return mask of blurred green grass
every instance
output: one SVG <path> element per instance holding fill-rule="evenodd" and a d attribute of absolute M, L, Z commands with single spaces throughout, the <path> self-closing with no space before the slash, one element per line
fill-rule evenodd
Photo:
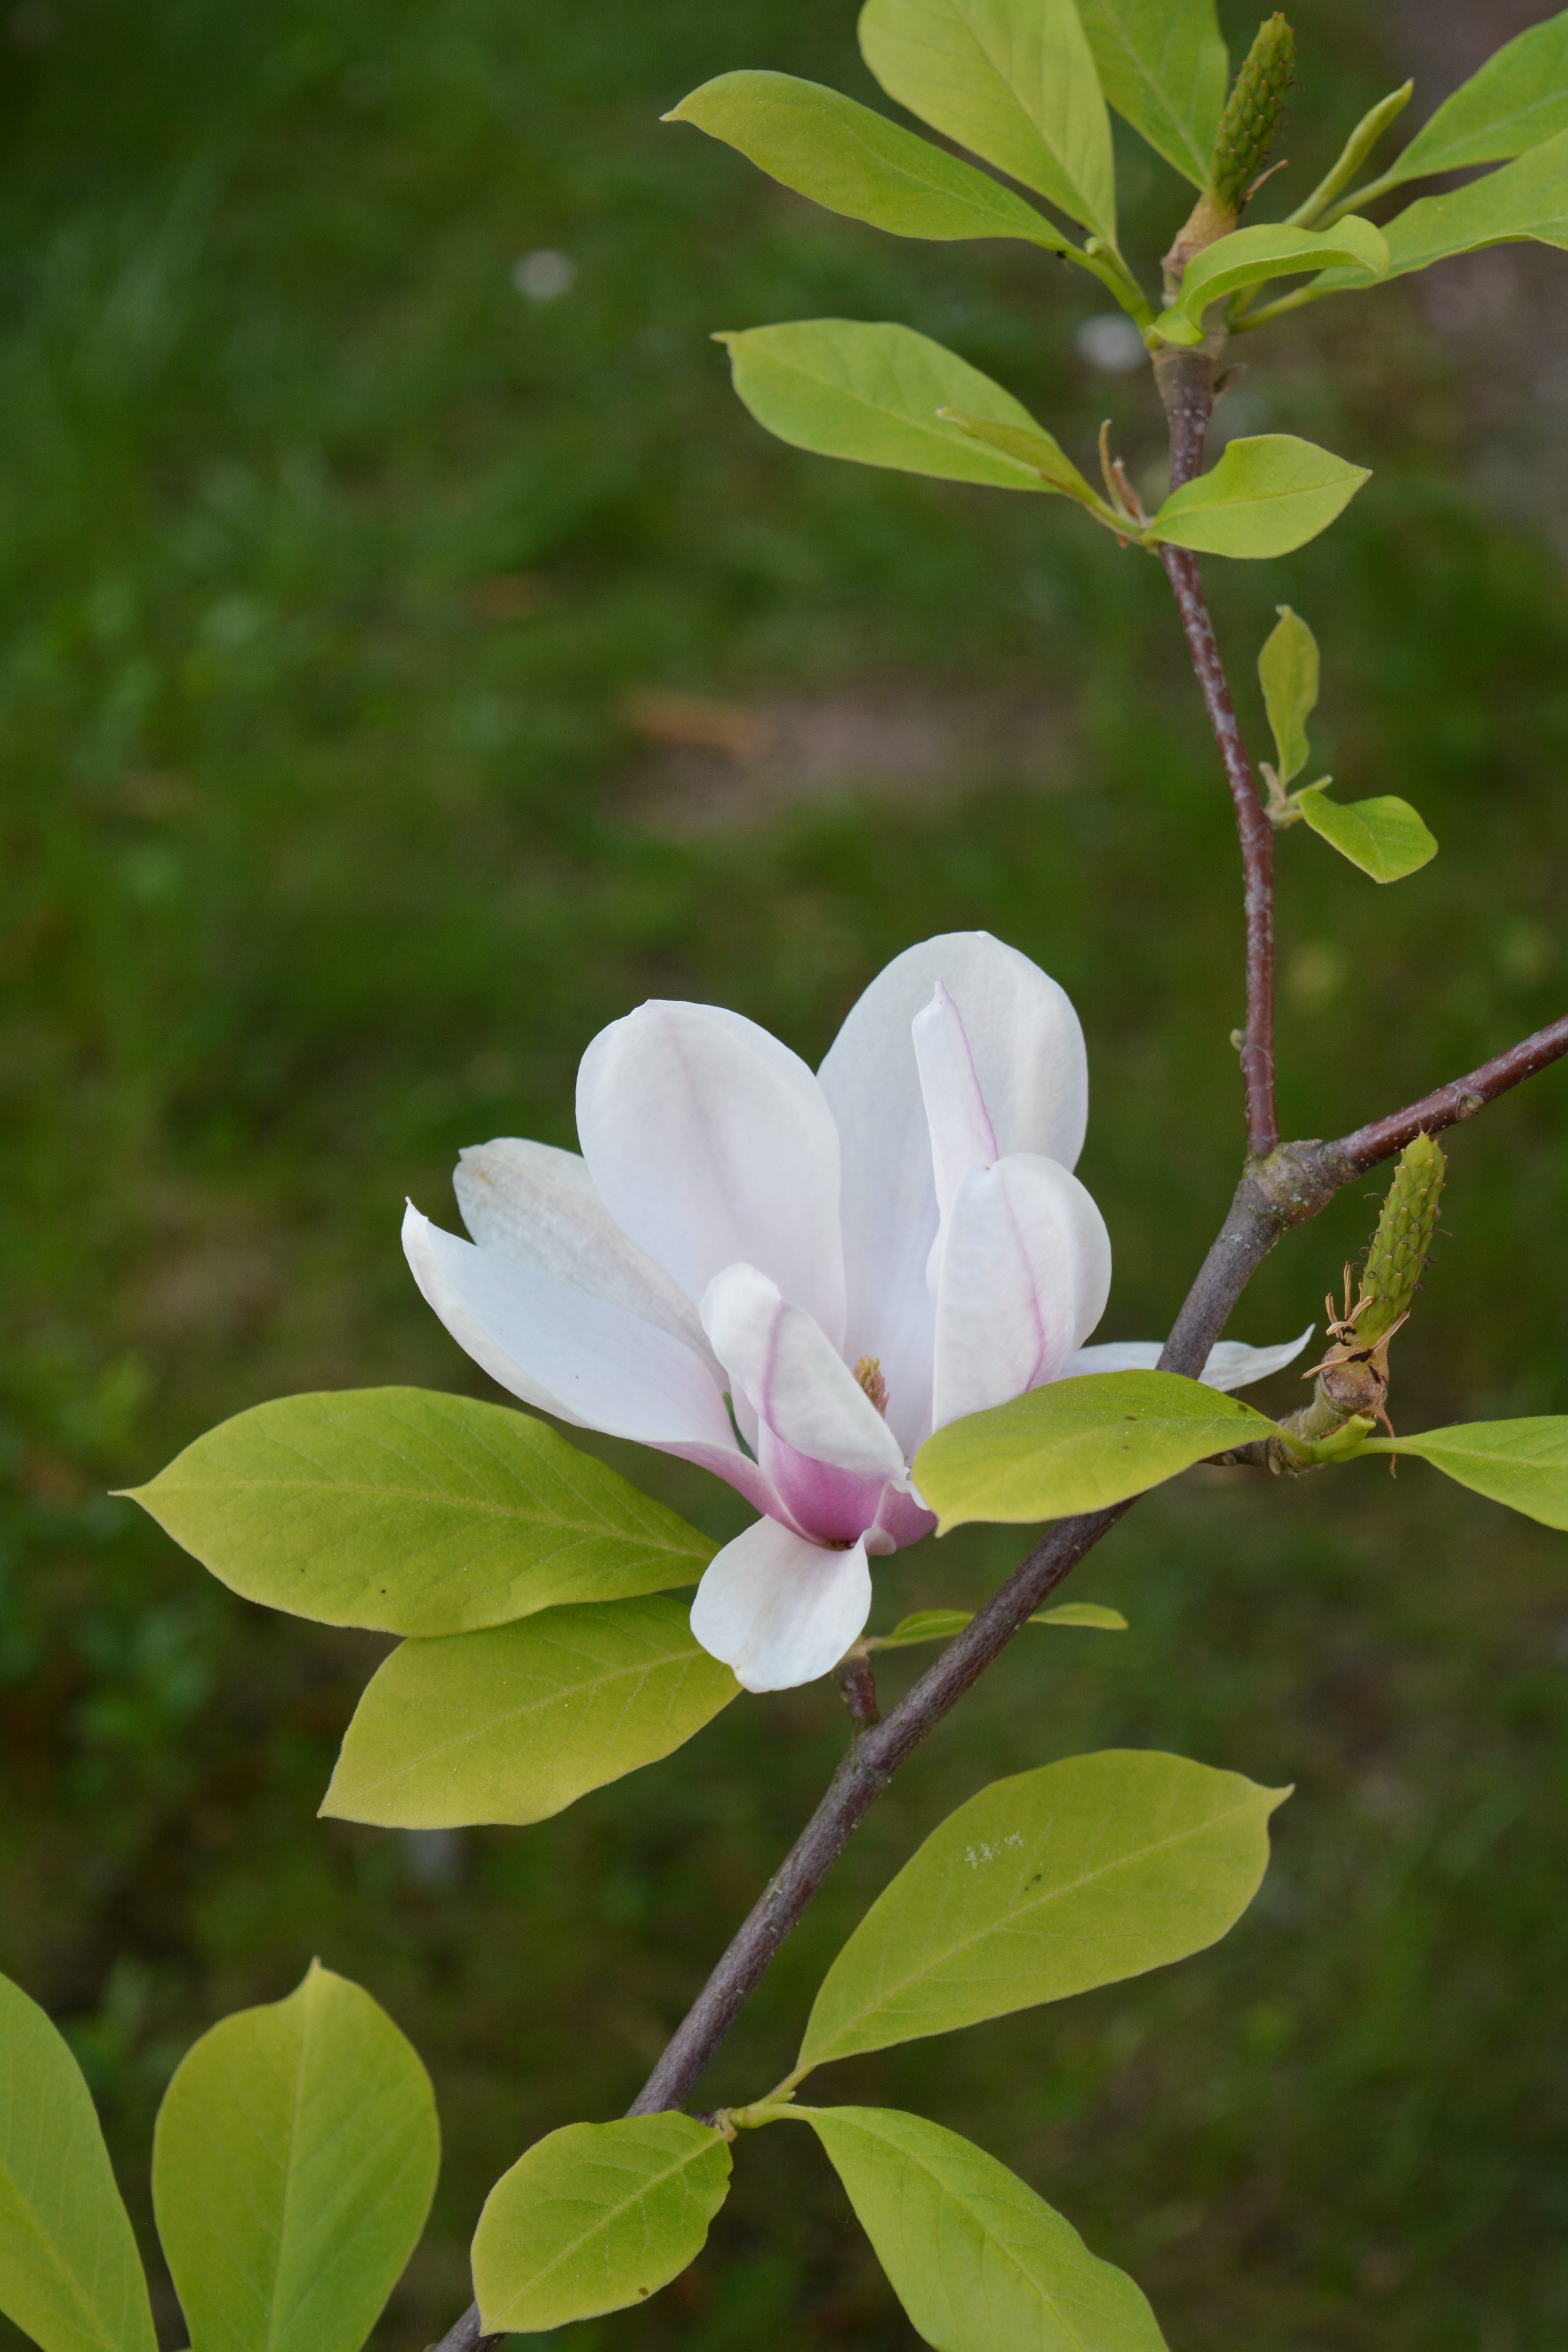
<path fill-rule="evenodd" d="M 413 1294 L 395 1239 L 404 1193 L 448 1221 L 455 1147 L 499 1131 L 570 1140 L 574 1061 L 593 1030 L 650 992 L 732 1003 L 813 1056 L 886 956 L 932 929 L 983 923 L 1035 955 L 1072 990 L 1089 1031 L 1096 1103 L 1085 1167 L 1118 1249 L 1109 1337 L 1163 1331 L 1228 1193 L 1240 1141 L 1231 1028 L 1241 1012 L 1234 857 L 1224 800 L 1156 569 L 1039 505 L 821 464 L 766 442 L 731 399 L 710 330 L 816 312 L 907 319 L 1008 382 L 1084 456 L 1105 412 L 1136 471 L 1158 462 L 1150 389 L 1073 356 L 1093 292 L 1022 251 L 901 247 L 801 205 L 658 112 L 711 71 L 769 63 L 869 94 L 841 0 L 412 5 L 36 0 L 8 19 L 0 205 L 0 950 L 3 1164 L 0 1962 L 63 2018 L 89 2069 L 141 2223 L 155 2100 L 182 2048 L 217 2013 L 289 1990 L 314 1951 L 372 1987 L 436 2073 L 448 2154 L 432 2231 L 374 2340 L 417 2352 L 467 2299 L 465 2243 L 489 2182 L 541 2130 L 621 2106 L 830 1770 L 843 1728 L 821 1689 L 736 1708 L 679 1758 L 539 1828 L 432 1846 L 312 1818 L 373 1644 L 247 1609 L 106 1494 L 226 1412 L 288 1389 L 400 1379 L 482 1388 Z M 1395 1486 L 1364 1467 L 1278 1491 L 1205 1472 L 1138 1509 L 1081 1577 L 1133 1630 L 1021 1643 L 880 1806 L 713 2074 L 715 2098 L 774 2080 L 833 1943 L 929 1824 L 986 1778 L 1099 1742 L 1161 1743 L 1296 1788 L 1260 1905 L 1218 1951 L 1147 1983 L 843 2069 L 824 2094 L 914 2104 L 984 2140 L 1145 2283 L 1177 2352 L 1547 2352 L 1567 2334 L 1568 1593 L 1563 1542 L 1406 1470 Z M 1568 646 L 1560 566 L 1479 503 L 1462 372 L 1408 288 L 1317 312 L 1246 355 L 1239 429 L 1300 429 L 1377 469 L 1343 526 L 1284 565 L 1213 572 L 1218 618 L 1254 735 L 1253 653 L 1287 597 L 1319 630 L 1327 681 L 1317 746 L 1347 793 L 1405 792 L 1443 841 L 1434 866 L 1382 893 L 1296 834 L 1281 844 L 1283 1110 L 1292 1132 L 1331 1133 L 1448 1076 L 1562 1008 Z M 1568 1409 L 1568 1095 L 1554 1074 L 1455 1137 L 1444 1241 L 1395 1368 L 1399 1420 Z M 904 2345 L 910 2333 L 801 2135 L 759 2135 L 703 2264 L 648 2309 L 578 2331 L 589 2347 Z M 769 800 L 747 765 L 650 750 L 625 709 L 652 688 L 883 729 L 952 717 L 944 777 Z M 1375 17 L 1331 0 L 1303 9 L 1297 177 L 1395 73 Z M 1235 1324 L 1258 1341 L 1300 1328 L 1371 1223 L 1359 1194 L 1280 1249 Z M 1014 1539 L 974 1534 L 884 1571 L 884 1608 L 973 1601 L 1012 1562 Z M 1146 268 L 1173 222 L 1173 189 L 1130 158 L 1132 244 Z M 733 1501 L 674 1465 L 625 1465 L 721 1533 Z M 578 265 L 561 299 L 524 300 L 513 263 L 544 247 Z"/>

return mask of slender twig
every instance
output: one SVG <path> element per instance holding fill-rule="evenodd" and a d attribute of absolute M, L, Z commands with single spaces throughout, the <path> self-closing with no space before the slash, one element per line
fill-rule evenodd
<path fill-rule="evenodd" d="M 1273 835 L 1247 751 L 1213 629 L 1195 555 L 1184 549 L 1163 543 L 1157 551 L 1173 592 L 1185 639 L 1232 798 L 1243 863 L 1246 944 L 1247 1013 L 1241 1051 L 1249 1153 L 1256 1157 L 1272 1151 L 1279 1140 L 1275 1098 L 1274 1035 Z M 1200 469 L 1213 403 L 1215 355 L 1206 348 L 1186 352 L 1168 348 L 1156 361 L 1155 376 L 1170 423 L 1172 489 L 1195 478 Z"/>

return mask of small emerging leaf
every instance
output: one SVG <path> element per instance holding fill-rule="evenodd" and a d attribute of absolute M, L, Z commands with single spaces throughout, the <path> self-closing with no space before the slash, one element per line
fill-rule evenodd
<path fill-rule="evenodd" d="M 250 1601 L 329 1623 L 423 1635 L 466 1633 L 568 1601 L 606 1601 L 697 1581 L 715 1547 L 699 1532 L 532 1415 L 461 1396 L 397 1387 L 296 1395 L 253 1407 L 203 1435 L 132 1497 L 218 1579 Z"/>
<path fill-rule="evenodd" d="M 831 89 L 775 72 L 745 70 L 728 73 L 700 87 L 662 119 L 688 122 L 735 148 L 773 178 L 826 208 L 900 236 L 937 240 L 1002 236 L 1027 240 L 1059 253 L 1077 250 L 1068 238 L 1011 189 L 935 145 Z"/>
<path fill-rule="evenodd" d="M 539 1821 L 559 1811 L 587 1791 L 664 1757 L 692 1737 L 740 1692 L 734 1675 L 695 1643 L 686 1605 L 658 1598 L 550 1610 L 510 1625 L 465 1635 L 405 1642 L 379 1667 L 350 1724 L 321 1813 L 328 1817 L 416 1828 Z"/>
<path fill-rule="evenodd" d="M 1281 224 L 1263 224 L 1239 228 L 1199 251 L 1186 265 L 1176 302 L 1155 320 L 1155 331 L 1172 341 L 1193 341 L 1201 339 L 1203 316 L 1209 304 L 1273 278 L 1334 267 L 1348 269 L 1369 283 L 1387 271 L 1389 256 L 1386 239 L 1371 223 L 1350 215 L 1330 230 L 1321 231 Z"/>
<path fill-rule="evenodd" d="M 680 2274 L 702 2249 L 711 2220 L 728 2195 L 731 2147 L 718 2131 L 677 2112 L 598 2124 L 576 2124 L 552 2132 L 532 2147 L 498 2180 L 486 2201 L 472 2245 L 473 2280 L 483 2332 L 530 2335 L 637 2304 Z"/>
<path fill-rule="evenodd" d="M 1173 491 L 1153 519 L 1148 537 L 1190 549 L 1247 560 L 1263 559 L 1288 553 L 1316 536 L 1337 518 L 1370 474 L 1292 435 L 1268 435 L 1228 442 L 1214 469 Z"/>
<path fill-rule="evenodd" d="M 1237 1399 L 1169 1372 L 1135 1370 L 1079 1377 L 1048 1384 L 990 1410 L 949 1424 L 926 1441 L 913 1469 L 921 1496 L 939 1516 L 939 1533 L 973 1520 L 1026 1523 L 1097 1509 L 1152 1487 L 1206 1457 L 1275 1433 L 1275 1424 Z"/>
<path fill-rule="evenodd" d="M 1322 787 L 1312 786 L 1300 793 L 1297 802 L 1303 820 L 1347 859 L 1381 884 L 1405 877 L 1427 863 L 1436 853 L 1438 844 L 1412 805 L 1397 796 L 1381 796 L 1346 804 L 1328 799 Z"/>
<path fill-rule="evenodd" d="M 1159 1752 L 1113 1750 L 1069 1759 L 994 1783 L 957 1810 L 931 1835 L 873 1906 L 832 1964 L 811 2011 L 797 2066 L 802 2074 L 831 2060 L 951 2030 L 1142 1973 L 1202 1949 L 1223 1936 L 1253 1899 L 1268 1862 L 1267 1819 L 1289 1791 L 1263 1789 L 1239 1776 Z"/>
<path fill-rule="evenodd" d="M 1201 190 L 1207 185 L 1215 141 L 1226 104 L 1229 61 L 1211 0 L 1079 0 L 1079 13 L 1107 100 L 1167 162 Z"/>
<path fill-rule="evenodd" d="M 1568 1530 L 1568 1417 L 1542 1416 L 1511 1421 L 1459 1424 L 1398 1439 L 1379 1438 L 1370 1441 L 1363 1450 L 1424 1458 L 1460 1485 L 1554 1528 Z"/>
<path fill-rule="evenodd" d="M 790 323 L 717 336 L 729 346 L 737 394 L 762 425 L 787 443 L 822 455 L 947 478 L 1035 492 L 1045 489 L 1037 467 L 980 444 L 972 434 L 941 416 L 944 407 L 963 412 L 972 424 L 980 418 L 1038 434 L 1029 412 L 993 381 L 931 340 L 897 324 L 823 320 Z"/>
<path fill-rule="evenodd" d="M 129 2218 L 117 2188 L 94 2105 L 74 2056 L 45 2011 L 8 1979 L 0 1976 L 0 2310 L 46 2352 L 156 2352 L 156 2339 L 145 2282 Z"/>
<path fill-rule="evenodd" d="M 431 2084 L 416 2052 L 364 1990 L 315 1964 L 288 1999 L 226 2017 L 195 2043 L 174 2074 L 157 2117 L 152 2183 L 160 2236 L 196 2352 L 359 2352 L 423 2231 L 439 2167 L 439 2134 Z"/>
<path fill-rule="evenodd" d="M 1288 605 L 1279 605 L 1278 624 L 1266 641 L 1258 657 L 1258 670 L 1277 754 L 1279 782 L 1286 785 L 1303 769 L 1310 753 L 1305 724 L 1318 703 L 1320 678 L 1319 649 L 1311 628 Z"/>
<path fill-rule="evenodd" d="M 934 1610 L 911 1613 L 900 1622 L 889 1634 L 867 1637 L 862 1645 L 870 1650 L 888 1650 L 938 1641 L 949 1641 L 972 1622 L 973 1612 L 947 1610 Z M 1036 1626 L 1053 1624 L 1118 1631 L 1128 1631 L 1128 1622 L 1119 1610 L 1089 1602 L 1066 1602 L 1034 1614 L 1026 1622 Z"/>
<path fill-rule="evenodd" d="M 1527 29 L 1495 52 L 1473 77 L 1438 108 L 1379 182 L 1382 186 L 1459 168 L 1516 158 L 1568 127 L 1568 10 Z"/>
<path fill-rule="evenodd" d="M 1089 46 L 1073 0 L 867 0 L 859 20 L 859 43 L 868 66 L 886 92 L 924 121 L 1031 188 L 1110 243 L 1116 239 L 1115 185 L 1109 120 Z"/>
<path fill-rule="evenodd" d="M 1005 2167 L 961 2137 L 922 2118 L 896 2111 L 850 2106 L 795 2111 L 816 2131 L 914 2329 L 937 2352 L 1164 2352 L 1164 2340 L 1144 2295 L 1131 2277 L 1092 2254 L 1072 2226 Z"/>
<path fill-rule="evenodd" d="M 1388 276 L 1394 278 L 1426 268 L 1441 259 L 1503 242 L 1531 240 L 1568 249 L 1568 130 L 1563 130 L 1501 168 L 1449 193 L 1420 199 L 1394 216 L 1384 227 L 1390 256 Z M 1312 282 L 1312 291 L 1327 293 L 1367 284 L 1335 268 Z"/>

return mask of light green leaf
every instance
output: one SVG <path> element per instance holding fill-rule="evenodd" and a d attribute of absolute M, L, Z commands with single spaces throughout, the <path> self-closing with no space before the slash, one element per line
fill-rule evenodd
<path fill-rule="evenodd" d="M 1079 0 L 1080 16 L 1105 96 L 1112 107 L 1177 171 L 1202 190 L 1209 184 L 1214 146 L 1226 97 L 1229 63 L 1211 0 Z"/>
<path fill-rule="evenodd" d="M 1363 162 L 1409 101 L 1415 85 L 1409 79 L 1370 109 L 1352 131 L 1331 168 L 1289 219 L 1292 225 L 1302 226 L 1316 222 L 1356 174 Z"/>
<path fill-rule="evenodd" d="M 1313 538 L 1333 521 L 1371 474 L 1295 436 L 1268 435 L 1228 442 L 1214 469 L 1172 492 L 1154 518 L 1148 536 L 1189 549 L 1247 560 L 1269 558 L 1289 552 Z"/>
<path fill-rule="evenodd" d="M 1568 247 L 1568 130 L 1564 130 L 1494 172 L 1449 193 L 1417 200 L 1384 225 L 1391 278 L 1420 269 L 1446 257 L 1509 241 L 1534 240 L 1562 248 Z M 1367 284 L 1367 279 L 1333 269 L 1314 279 L 1308 290 L 1314 297 Z"/>
<path fill-rule="evenodd" d="M 1078 248 L 1011 188 L 832 89 L 773 71 L 733 71 L 703 85 L 662 119 L 690 123 L 735 148 L 779 182 L 827 208 L 901 236 L 938 240 L 1001 236 L 1028 240 L 1060 254 Z"/>
<path fill-rule="evenodd" d="M 531 1415 L 454 1395 L 397 1387 L 298 1395 L 252 1408 L 199 1438 L 153 1481 L 130 1495 L 218 1579 L 248 1599 L 318 1621 L 407 1634 L 455 1633 L 502 1622 L 566 1601 L 609 1600 L 696 1582 L 715 1547 L 692 1528 Z"/>
<path fill-rule="evenodd" d="M 1100 1508 L 1159 1484 L 1208 1456 L 1276 1433 L 1275 1425 L 1242 1401 L 1173 1373 L 1136 1370 L 1086 1376 L 1047 1384 L 994 1409 L 950 1423 L 925 1443 L 913 1466 L 921 1496 L 939 1516 L 939 1534 L 974 1519 L 1024 1524 Z"/>
<path fill-rule="evenodd" d="M 1092 58 L 1073 0 L 868 0 L 859 18 L 859 43 L 868 66 L 887 93 L 935 129 L 1029 186 L 1110 243 L 1116 239 L 1115 187 L 1109 121 Z"/>
<path fill-rule="evenodd" d="M 1279 605 L 1278 623 L 1259 653 L 1258 671 L 1276 749 L 1279 783 L 1288 784 L 1300 771 L 1310 755 L 1305 724 L 1318 703 L 1320 681 L 1319 648 L 1311 628 L 1288 605 Z"/>
<path fill-rule="evenodd" d="M 972 1622 L 973 1612 L 948 1610 L 917 1612 L 902 1619 L 888 1635 L 865 1637 L 862 1646 L 869 1650 L 890 1650 L 916 1644 L 950 1640 Z M 1119 1610 L 1088 1602 L 1066 1602 L 1036 1613 L 1026 1622 L 1035 1625 L 1062 1625 L 1119 1631 L 1128 1630 L 1128 1622 Z"/>
<path fill-rule="evenodd" d="M 89 2094 L 73 2054 L 44 2011 L 9 1979 L 0 1976 L 0 2310 L 46 2352 L 156 2352 L 156 2338 L 141 2262 Z"/>
<path fill-rule="evenodd" d="M 173 2077 L 157 2117 L 152 2183 L 159 2232 L 195 2352 L 359 2352 L 421 2236 L 439 2170 L 439 2133 L 430 2080 L 412 2045 L 368 1992 L 313 1962 L 302 1983 L 285 2000 L 226 2017 L 194 2045 Z"/>
<path fill-rule="evenodd" d="M 598 2124 L 577 2124 L 556 2130 L 531 2148 L 496 2184 L 486 2201 L 472 2245 L 473 2280 L 484 2332 L 531 2334 L 637 2304 L 687 2269 L 705 2243 L 710 2221 L 726 2198 L 731 2170 L 730 2147 L 721 2133 L 677 2112 Z"/>
<path fill-rule="evenodd" d="M 1289 1791 L 1266 1790 L 1239 1776 L 1156 1751 L 1111 1750 L 1072 1758 L 994 1783 L 957 1810 L 931 1835 L 866 1915 L 830 1968 L 809 2018 L 797 2067 L 802 2074 L 831 2060 L 947 2031 L 1131 1977 L 1182 1958 L 1220 1939 L 1252 1900 L 1268 1863 L 1267 1819 Z"/>
<path fill-rule="evenodd" d="M 1387 883 L 1415 872 L 1435 856 L 1439 845 L 1415 810 L 1401 797 L 1381 796 L 1347 803 L 1331 801 L 1321 786 L 1311 786 L 1298 794 L 1296 803 L 1304 821 L 1343 856 L 1379 883 Z"/>
<path fill-rule="evenodd" d="M 1369 282 L 1387 271 L 1389 254 L 1384 236 L 1369 222 L 1349 215 L 1332 228 L 1322 231 L 1272 223 L 1241 227 L 1202 249 L 1187 263 L 1176 301 L 1154 321 L 1155 331 L 1171 341 L 1186 342 L 1201 340 L 1204 313 L 1210 305 L 1241 290 L 1278 278 L 1341 266 Z"/>
<path fill-rule="evenodd" d="M 795 2111 L 816 2131 L 914 2329 L 937 2352 L 1163 2352 L 1164 2340 L 1143 2294 L 1130 2277 L 1091 2253 L 1075 2230 L 1014 2173 L 960 2136 L 920 2117 L 896 2111 L 850 2106 Z"/>
<path fill-rule="evenodd" d="M 1568 1531 L 1568 1417 L 1542 1416 L 1510 1421 L 1460 1424 L 1394 1439 L 1378 1438 L 1367 1442 L 1363 1450 L 1426 1459 L 1457 1483 L 1552 1528 Z"/>
<path fill-rule="evenodd" d="M 1052 436 L 1033 422 L 1026 427 L 970 415 L 959 409 L 949 407 L 938 411 L 940 418 L 955 424 L 966 436 L 999 450 L 1037 471 L 1045 488 L 1070 496 L 1120 529 L 1122 524 L 1060 447 Z"/>
<path fill-rule="evenodd" d="M 719 335 L 730 349 L 737 394 L 762 425 L 785 442 L 818 454 L 957 480 L 1037 492 L 1046 488 L 1037 467 L 978 444 L 971 432 L 940 417 L 944 407 L 1035 434 L 1039 430 L 1027 411 L 998 384 L 931 340 L 897 324 L 825 320 L 803 321 Z"/>
<path fill-rule="evenodd" d="M 1487 63 L 1442 105 L 1416 134 L 1379 184 L 1384 186 L 1426 175 L 1517 157 L 1568 128 L 1568 10 L 1527 29 L 1493 54 Z"/>
<path fill-rule="evenodd" d="M 350 1724 L 321 1813 L 383 1825 L 424 1828 L 477 1823 L 528 1823 L 555 1814 L 585 1792 L 668 1755 L 689 1739 L 739 1693 L 734 1675 L 700 1648 L 690 1634 L 688 1606 L 660 1598 L 555 1609 L 503 1627 L 453 1637 L 405 1642 L 387 1658 L 369 1685 Z"/>

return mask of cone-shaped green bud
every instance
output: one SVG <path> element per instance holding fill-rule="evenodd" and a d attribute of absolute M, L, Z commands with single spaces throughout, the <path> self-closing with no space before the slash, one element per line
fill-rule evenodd
<path fill-rule="evenodd" d="M 1209 192 L 1218 210 L 1235 215 L 1239 214 L 1246 194 L 1263 167 L 1284 110 L 1294 67 L 1295 36 L 1284 15 L 1277 13 L 1261 26 L 1237 74 L 1216 135 Z"/>
<path fill-rule="evenodd" d="M 1410 1307 L 1436 1232 L 1446 1167 L 1445 1153 L 1433 1139 L 1422 1133 L 1404 1151 L 1370 1245 L 1360 1290 L 1371 1302 L 1355 1319 L 1355 1343 L 1359 1348 L 1376 1341 Z"/>

